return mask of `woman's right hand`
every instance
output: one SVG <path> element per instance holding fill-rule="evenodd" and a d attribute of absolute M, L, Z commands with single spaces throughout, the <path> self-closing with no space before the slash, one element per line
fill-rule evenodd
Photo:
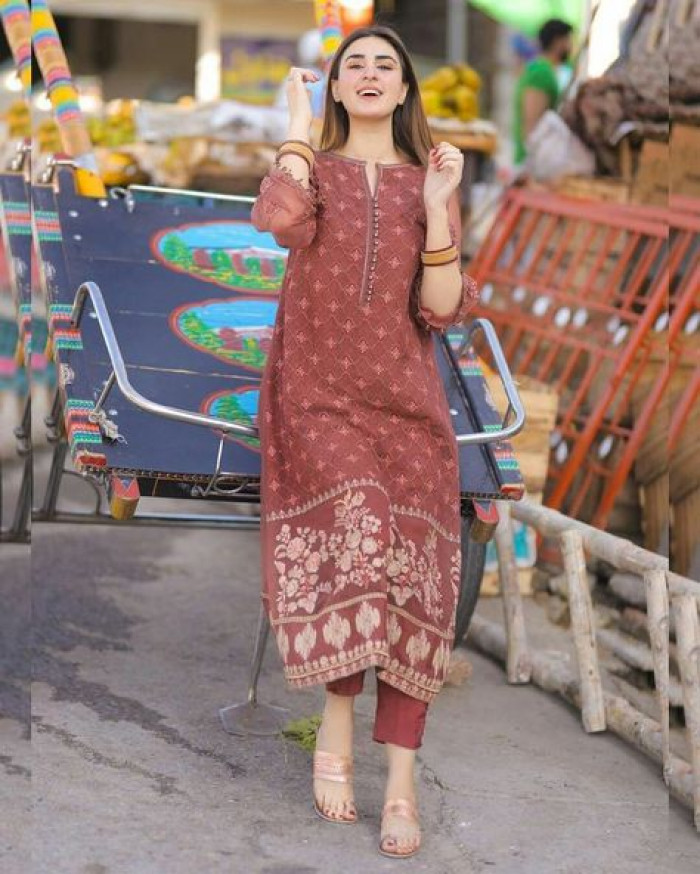
<path fill-rule="evenodd" d="M 310 94 L 306 87 L 306 83 L 318 82 L 320 78 L 314 71 L 297 67 L 293 67 L 289 73 L 286 91 L 290 116 L 289 126 L 290 138 L 307 138 L 313 117 L 313 113 Z"/>

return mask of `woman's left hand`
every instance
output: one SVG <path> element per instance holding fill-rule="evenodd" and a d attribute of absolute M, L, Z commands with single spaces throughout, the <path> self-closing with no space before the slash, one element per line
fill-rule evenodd
<path fill-rule="evenodd" d="M 446 142 L 442 142 L 431 150 L 424 186 L 424 201 L 427 209 L 446 206 L 452 194 L 459 186 L 462 176 L 464 161 L 462 152 L 457 148 Z"/>

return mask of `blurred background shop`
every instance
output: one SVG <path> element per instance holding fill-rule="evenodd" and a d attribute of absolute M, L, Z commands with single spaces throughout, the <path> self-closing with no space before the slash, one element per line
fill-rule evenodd
<path fill-rule="evenodd" d="M 251 191 L 260 175 L 258 145 L 273 144 L 284 132 L 284 112 L 274 112 L 275 100 L 290 65 L 304 60 L 304 41 L 318 25 L 318 0 L 169 0 L 55 0 L 51 5 L 98 149 L 126 148 L 143 166 L 143 172 L 160 184 L 191 184 L 191 164 L 205 164 L 208 171 L 223 166 L 218 182 L 226 191 Z M 590 0 L 529 0 L 517 3 L 494 0 L 340 0 L 344 30 L 373 19 L 396 27 L 407 43 L 425 85 L 424 100 L 438 134 L 456 139 L 470 158 L 464 196 L 469 201 L 471 182 L 493 179 L 498 165 L 507 177 L 513 154 L 513 103 L 519 72 L 537 51 L 536 34 L 544 19 L 558 14 L 571 23 L 580 42 L 591 8 Z M 601 3 L 591 37 L 578 68 L 587 75 L 601 73 L 617 55 L 621 23 L 626 19 L 634 0 Z M 1 106 L 11 138 L 23 119 L 9 51 L 3 43 Z M 46 99 L 38 85 L 33 98 L 34 123 L 41 145 L 50 151 L 56 140 Z M 449 72 L 430 80 L 435 71 L 455 64 L 467 64 L 472 73 L 458 81 Z M 214 185 L 202 172 L 199 182 Z M 115 171 L 123 158 L 114 158 Z M 103 164 L 110 157 L 100 151 Z"/>

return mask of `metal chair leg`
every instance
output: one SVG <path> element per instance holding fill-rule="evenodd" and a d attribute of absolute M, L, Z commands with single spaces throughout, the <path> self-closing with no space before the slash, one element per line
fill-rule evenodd
<path fill-rule="evenodd" d="M 257 686 L 270 628 L 269 621 L 263 604 L 261 603 L 255 642 L 251 664 L 247 702 L 222 708 L 218 711 L 224 730 L 231 734 L 247 736 L 268 736 L 278 734 L 286 721 L 289 713 L 289 709 L 271 705 L 259 704 L 257 700 Z"/>
<path fill-rule="evenodd" d="M 23 473 L 13 522 L 7 534 L 7 539 L 11 541 L 28 541 L 30 537 L 30 520 L 31 516 L 33 472 L 32 456 L 30 454 L 25 457 Z"/>
<path fill-rule="evenodd" d="M 35 515 L 36 519 L 42 521 L 49 521 L 55 514 L 59 491 L 64 471 L 66 454 L 68 450 L 68 444 L 62 440 L 55 445 L 53 455 L 51 467 L 41 508 Z"/>

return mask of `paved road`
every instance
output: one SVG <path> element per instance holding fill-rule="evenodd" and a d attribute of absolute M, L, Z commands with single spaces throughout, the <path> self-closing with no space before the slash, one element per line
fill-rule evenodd
<path fill-rule="evenodd" d="M 330 827 L 314 817 L 310 804 L 310 754 L 279 738 L 235 738 L 219 729 L 218 706 L 245 698 L 246 676 L 258 607 L 258 539 L 255 533 L 39 525 L 34 528 L 32 614 L 37 646 L 33 669 L 31 762 L 27 738 L 29 589 L 26 548 L 1 546 L 3 668 L 13 677 L 0 684 L 0 703 L 2 871 L 8 874 L 286 874 L 405 872 L 527 874 L 681 874 L 697 870 L 698 843 L 685 810 L 670 808 L 656 767 L 611 735 L 585 736 L 576 714 L 563 703 L 531 687 L 508 688 L 500 667 L 472 652 L 474 675 L 466 686 L 446 688 L 432 709 L 420 758 L 420 800 L 426 838 L 421 856 L 399 863 L 380 857 L 375 850 L 384 766 L 381 746 L 371 743 L 372 686 L 359 699 L 356 751 L 357 797 L 362 819 L 355 827 Z M 275 650 L 268 648 L 260 686 L 262 700 L 288 707 L 293 717 L 320 711 L 321 690 L 288 691 L 282 679 Z M 26 862 L 30 837 L 34 859 Z"/>

